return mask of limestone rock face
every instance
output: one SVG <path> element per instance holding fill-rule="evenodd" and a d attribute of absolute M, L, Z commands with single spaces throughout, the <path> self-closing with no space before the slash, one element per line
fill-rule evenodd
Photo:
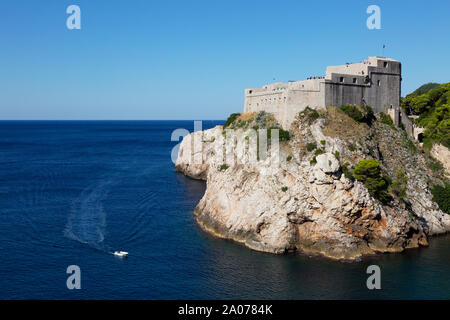
<path fill-rule="evenodd" d="M 431 151 L 431 154 L 433 157 L 441 162 L 445 170 L 447 177 L 450 178 L 450 150 L 444 146 L 440 144 L 434 144 Z"/>
<path fill-rule="evenodd" d="M 317 165 L 323 172 L 328 174 L 337 172 L 340 168 L 340 165 L 338 161 L 335 157 L 335 156 L 330 153 L 324 153 L 326 154 L 321 154 L 316 157 L 317 163 Z"/>
<path fill-rule="evenodd" d="M 370 195 L 364 185 L 357 181 L 353 182 L 342 174 L 340 162 L 333 153 L 344 148 L 339 138 L 326 137 L 325 153 L 316 156 L 317 163 L 311 162 L 309 158 L 299 156 L 302 152 L 296 136 L 280 147 L 278 152 L 269 152 L 266 158 L 256 158 L 249 145 L 252 138 L 248 130 L 238 129 L 225 135 L 221 125 L 212 129 L 187 135 L 181 143 L 175 169 L 193 178 L 207 180 L 206 192 L 194 211 L 198 223 L 205 230 L 219 237 L 231 239 L 255 250 L 274 253 L 298 251 L 339 259 L 354 259 L 363 255 L 381 252 L 400 252 L 405 249 L 428 245 L 427 235 L 450 231 L 450 217 L 439 210 L 431 200 L 431 195 L 410 180 L 408 192 L 413 200 L 410 208 L 395 201 L 389 206 L 384 206 Z M 313 139 L 324 139 L 319 126 L 314 126 Z M 234 147 L 232 151 L 227 150 L 226 145 Z M 279 146 L 272 146 L 274 151 Z"/>
<path fill-rule="evenodd" d="M 176 170 L 183 173 L 192 178 L 197 179 L 206 180 L 210 159 L 209 159 L 213 154 L 213 144 L 215 137 L 221 130 L 211 129 L 213 130 L 197 131 L 184 137 L 178 153 L 177 161 L 175 167 Z"/>

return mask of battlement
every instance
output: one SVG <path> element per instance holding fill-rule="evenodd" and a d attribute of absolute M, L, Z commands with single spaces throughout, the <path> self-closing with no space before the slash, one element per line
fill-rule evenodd
<path fill-rule="evenodd" d="M 297 113 L 308 107 L 315 109 L 325 108 L 330 105 L 339 106 L 347 104 L 362 105 L 369 105 L 377 112 L 384 112 L 390 108 L 400 106 L 401 84 L 401 63 L 395 59 L 380 57 L 370 57 L 362 62 L 336 66 L 328 66 L 324 77 L 313 77 L 306 80 L 269 84 L 259 88 L 245 89 L 245 97 L 244 112 L 264 111 L 272 112 L 278 120 L 285 128 L 289 128 Z"/>
<path fill-rule="evenodd" d="M 325 78 L 330 80 L 333 78 L 333 74 L 338 74 L 356 76 L 364 77 L 369 76 L 372 72 L 386 73 L 390 73 L 394 74 L 401 75 L 401 65 L 399 61 L 392 59 L 388 58 L 376 57 L 369 57 L 368 59 L 362 62 L 356 63 L 349 63 L 345 65 L 335 66 L 328 66 L 326 69 L 326 74 Z"/>

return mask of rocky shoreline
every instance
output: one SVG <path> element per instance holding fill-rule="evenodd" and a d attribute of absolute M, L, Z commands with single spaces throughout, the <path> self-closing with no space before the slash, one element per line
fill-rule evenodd
<path fill-rule="evenodd" d="M 428 245 L 427 237 L 434 234 L 441 234 L 450 231 L 450 215 L 443 213 L 431 199 L 426 180 L 426 160 L 422 154 L 408 154 L 409 165 L 398 162 L 405 170 L 408 177 L 407 200 L 393 198 L 387 206 L 373 197 L 362 182 L 345 177 L 343 161 L 355 162 L 368 156 L 382 160 L 385 165 L 405 157 L 401 152 L 407 152 L 407 145 L 396 145 L 402 138 L 400 133 L 379 122 L 372 128 L 363 127 L 349 137 L 330 133 L 338 117 L 328 114 L 313 121 L 301 117 L 291 125 L 291 139 L 270 146 L 278 152 L 269 152 L 266 158 L 255 161 L 249 161 L 252 155 L 250 118 L 247 124 L 227 131 L 221 126 L 187 135 L 181 142 L 175 169 L 192 178 L 207 180 L 206 192 L 194 210 L 197 222 L 206 231 L 216 236 L 239 242 L 251 249 L 278 254 L 297 251 L 312 254 L 318 254 L 335 259 L 353 260 L 365 255 L 387 252 L 400 252 L 406 249 Z M 320 145 L 320 152 L 308 152 L 306 145 Z M 386 130 L 392 141 L 384 141 Z M 225 164 L 226 157 L 233 157 L 234 161 Z M 357 145 L 356 150 L 349 148 L 350 144 Z M 350 120 L 339 114 L 344 122 Z M 387 173 L 394 168 L 385 168 Z M 351 123 L 356 128 L 360 125 Z"/>

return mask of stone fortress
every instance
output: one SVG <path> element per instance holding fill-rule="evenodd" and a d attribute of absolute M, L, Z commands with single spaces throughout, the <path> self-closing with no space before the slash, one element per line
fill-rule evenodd
<path fill-rule="evenodd" d="M 314 77 L 301 81 L 291 81 L 287 83 L 277 83 L 266 85 L 261 88 L 245 89 L 245 101 L 244 112 L 257 112 L 262 111 L 271 112 L 285 129 L 289 128 L 297 113 L 302 111 L 307 107 L 314 109 L 320 109 L 328 106 L 355 105 L 370 105 L 375 112 L 384 112 L 389 114 L 397 126 L 402 119 L 400 104 L 401 90 L 401 63 L 394 59 L 382 57 L 370 57 L 362 62 L 336 66 L 328 66 L 324 77 Z M 408 117 L 404 116 L 405 122 Z"/>

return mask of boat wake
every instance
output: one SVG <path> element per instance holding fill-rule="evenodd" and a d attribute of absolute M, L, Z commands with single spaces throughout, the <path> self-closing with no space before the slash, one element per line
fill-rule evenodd
<path fill-rule="evenodd" d="M 64 233 L 66 237 L 87 245 L 95 249 L 110 253 L 113 251 L 103 243 L 105 237 L 106 219 L 106 215 L 103 206 L 103 200 L 106 198 L 111 187 L 114 184 L 112 180 L 106 180 L 94 185 L 88 186 L 74 202 L 72 210 L 69 216 Z"/>

